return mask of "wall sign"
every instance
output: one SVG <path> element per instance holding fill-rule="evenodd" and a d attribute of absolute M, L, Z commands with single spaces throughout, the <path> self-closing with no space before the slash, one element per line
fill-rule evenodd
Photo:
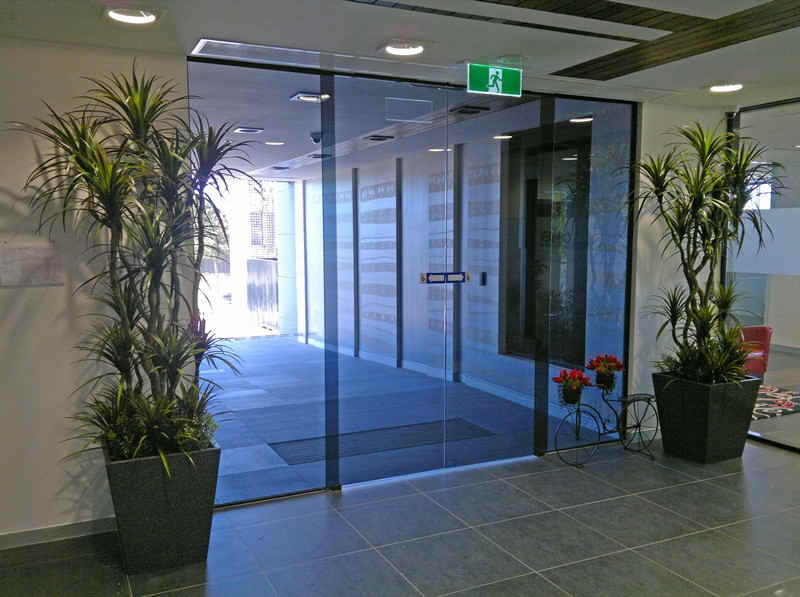
<path fill-rule="evenodd" d="M 472 93 L 518 97 L 522 96 L 522 70 L 516 68 L 468 63 L 467 92 Z"/>

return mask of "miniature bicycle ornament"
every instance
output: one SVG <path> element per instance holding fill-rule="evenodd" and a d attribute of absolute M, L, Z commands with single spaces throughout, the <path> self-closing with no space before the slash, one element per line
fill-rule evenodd
<path fill-rule="evenodd" d="M 555 435 L 555 449 L 561 460 L 567 464 L 580 467 L 593 457 L 602 442 L 617 439 L 628 450 L 645 453 L 653 458 L 649 448 L 657 434 L 659 424 L 653 396 L 649 394 L 635 394 L 614 399 L 608 398 L 616 386 L 616 373 L 625 369 L 623 364 L 615 355 L 599 354 L 589 361 L 586 368 L 595 372 L 595 384 L 579 370 L 575 369 L 568 373 L 565 369 L 553 380 L 560 385 L 563 402 L 568 411 L 557 427 Z M 605 417 L 594 406 L 580 401 L 582 390 L 593 385 L 600 389 L 602 401 L 611 413 Z M 609 436 L 616 434 L 616 439 Z"/>

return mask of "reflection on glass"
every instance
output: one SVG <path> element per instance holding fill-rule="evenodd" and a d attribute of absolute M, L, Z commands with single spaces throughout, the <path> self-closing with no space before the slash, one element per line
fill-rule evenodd
<path fill-rule="evenodd" d="M 744 339 L 752 343 L 752 354 L 746 365 L 752 374 L 763 376 L 763 381 L 750 429 L 751 433 L 784 445 L 800 449 L 800 392 L 800 328 L 798 314 L 800 299 L 800 266 L 797 259 L 797 231 L 800 224 L 800 152 L 797 147 L 800 136 L 800 116 L 795 102 L 783 106 L 742 112 L 740 116 L 740 132 L 768 148 L 762 159 L 774 165 L 775 180 L 750 189 L 750 198 L 744 209 L 760 209 L 764 220 L 771 230 L 766 239 L 766 246 L 760 249 L 750 236 L 740 251 L 730 253 L 727 262 L 727 273 L 740 295 L 736 314 L 744 328 Z"/>
<path fill-rule="evenodd" d="M 265 182 L 268 195 L 256 198 L 230 193 L 231 253 L 209 264 L 209 318 L 218 334 L 235 339 L 233 346 L 243 359 L 242 376 L 212 372 L 225 388 L 220 401 L 229 414 L 221 420 L 219 437 L 223 450 L 219 502 L 238 501 L 445 467 L 528 455 L 545 446 L 562 413 L 551 379 L 562 366 L 581 367 L 590 355 L 608 352 L 623 357 L 627 261 L 627 200 L 632 107 L 628 104 L 526 95 L 520 98 L 479 97 L 459 90 L 350 76 L 324 75 L 329 99 L 320 103 L 287 101 L 298 92 L 319 92 L 319 76 L 259 70 L 264 79 L 257 110 L 265 114 L 263 140 L 285 140 L 285 145 L 256 144 L 252 174 Z M 212 114 L 256 109 L 247 93 L 249 71 L 237 78 L 232 67 L 192 64 L 193 85 Z M 463 284 L 429 284 L 425 273 L 466 272 Z M 544 417 L 541 435 L 533 433 L 536 417 Z M 223 323 L 225 312 L 238 321 L 236 329 Z M 229 310 L 219 303 L 233 286 Z"/>

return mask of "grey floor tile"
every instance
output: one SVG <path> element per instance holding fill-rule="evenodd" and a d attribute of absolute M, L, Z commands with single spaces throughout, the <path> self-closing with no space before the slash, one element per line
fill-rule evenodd
<path fill-rule="evenodd" d="M 745 497 L 747 502 L 763 513 L 800 505 L 800 469 L 791 465 L 773 469 L 750 471 L 714 479 L 710 481 L 721 487 L 738 492 Z"/>
<path fill-rule="evenodd" d="M 604 481 L 617 487 L 628 493 L 632 493 L 665 487 L 693 481 L 694 478 L 677 471 L 659 465 L 643 458 L 626 458 L 616 460 L 593 463 L 588 463 L 583 470 L 598 477 Z"/>
<path fill-rule="evenodd" d="M 157 597 L 278 597 L 265 575 L 258 573 L 248 575 L 226 579 L 206 584 L 176 590 L 165 593 L 160 593 Z"/>
<path fill-rule="evenodd" d="M 329 510 L 333 503 L 329 493 L 314 493 L 316 494 L 301 495 L 215 510 L 212 525 L 212 529 L 233 528 L 266 523 Z"/>
<path fill-rule="evenodd" d="M 742 494 L 721 487 L 708 480 L 696 483 L 658 490 L 641 494 L 642 498 L 653 502 L 705 526 L 713 527 L 750 518 L 765 513 L 763 508 L 759 508 Z"/>
<path fill-rule="evenodd" d="M 367 544 L 337 512 L 332 510 L 266 524 L 244 527 L 237 530 L 241 537 L 242 544 L 267 572 L 286 566 L 307 562 L 312 560 L 368 548 Z"/>
<path fill-rule="evenodd" d="M 509 482 L 532 495 L 532 496 L 550 506 L 557 508 L 581 504 L 623 495 L 622 491 L 609 485 L 597 478 L 570 467 L 547 472 L 512 478 Z"/>
<path fill-rule="evenodd" d="M 548 512 L 480 527 L 480 532 L 486 535 L 498 545 L 512 553 L 530 567 L 539 570 L 613 552 L 625 548 L 620 544 L 559 512 Z"/>
<path fill-rule="evenodd" d="M 800 597 L 800 578 L 783 582 L 760 589 L 753 592 L 747 593 L 747 597 Z"/>
<path fill-rule="evenodd" d="M 250 549 L 242 543 L 235 529 L 215 529 L 212 534 L 206 562 L 196 563 L 174 568 L 134 574 L 129 576 L 134 595 L 145 595 L 202 584 L 211 583 L 256 572 L 259 566 Z"/>
<path fill-rule="evenodd" d="M 371 550 L 327 559 L 271 573 L 269 577 L 281 597 L 356 597 L 360 596 L 403 597 L 419 595 L 404 578 L 374 550 Z"/>
<path fill-rule="evenodd" d="M 483 524 L 545 511 L 550 509 L 526 493 L 502 480 L 498 480 L 480 484 L 453 488 L 429 493 L 430 497 L 449 511 L 471 525 Z"/>
<path fill-rule="evenodd" d="M 30 566 L 0 569 L 0 595 L 8 597 L 127 597 L 129 593 L 127 581 L 120 566 L 100 563 L 90 556 L 70 559 Z"/>
<path fill-rule="evenodd" d="M 487 465 L 487 470 L 492 474 L 500 478 L 505 478 L 546 471 L 552 470 L 564 466 L 555 455 L 547 455 L 549 456 L 537 457 L 533 456 L 508 462 L 502 462 Z"/>
<path fill-rule="evenodd" d="M 635 496 L 629 496 L 581 506 L 564 510 L 568 515 L 630 547 L 674 537 L 699 530 L 703 527 L 671 512 Z"/>
<path fill-rule="evenodd" d="M 339 491 L 330 492 L 331 502 L 335 508 L 343 508 L 413 494 L 419 491 L 407 481 L 397 480 L 399 481 L 381 481 L 350 486 L 345 486 Z"/>
<path fill-rule="evenodd" d="M 282 466 L 271 468 L 220 476 L 218 480 L 215 503 L 220 505 L 249 500 L 256 500 L 275 496 L 319 489 L 298 473 L 293 467 Z"/>
<path fill-rule="evenodd" d="M 479 535 L 474 530 L 468 529 L 384 547 L 380 551 L 417 587 L 426 595 L 435 595 L 459 590 L 523 574 L 529 571 L 526 567 Z"/>
<path fill-rule="evenodd" d="M 721 532 L 753 546 L 772 553 L 776 559 L 782 559 L 800 565 L 800 511 L 791 511 L 753 519 L 720 528 Z"/>
<path fill-rule="evenodd" d="M 632 552 L 623 552 L 550 570 L 544 573 L 546 577 L 576 597 L 640 597 L 646 595 L 650 597 L 684 597 L 710 595 L 709 593 L 684 579 Z"/>
<path fill-rule="evenodd" d="M 795 577 L 800 576 L 800 567 L 777 560 L 773 555 L 736 540 L 717 531 L 707 531 L 701 533 L 671 540 L 637 549 L 637 551 L 698 584 L 720 595 L 730 595 L 739 594 Z"/>
<path fill-rule="evenodd" d="M 484 482 L 495 479 L 485 467 L 456 470 L 444 470 L 410 478 L 409 482 L 421 491 L 429 491 Z"/>
<path fill-rule="evenodd" d="M 423 494 L 415 494 L 378 502 L 341 509 L 342 515 L 357 528 L 372 545 L 383 545 L 465 527 L 462 523 Z"/>
<path fill-rule="evenodd" d="M 287 463 L 267 444 L 262 443 L 250 446 L 235 448 L 223 448 L 221 451 L 219 471 L 219 475 L 225 475 L 248 472 L 261 469 L 279 466 L 287 466 Z"/>
<path fill-rule="evenodd" d="M 554 597 L 567 596 L 568 594 L 561 590 L 548 580 L 536 573 L 531 573 L 524 576 L 478 587 L 455 593 L 458 597 Z"/>
<path fill-rule="evenodd" d="M 659 463 L 699 479 L 705 479 L 745 471 L 766 470 L 800 462 L 800 457 L 787 451 L 749 440 L 746 444 L 742 457 L 709 464 L 697 463 L 664 454 L 658 439 L 653 445 L 653 451 Z"/>

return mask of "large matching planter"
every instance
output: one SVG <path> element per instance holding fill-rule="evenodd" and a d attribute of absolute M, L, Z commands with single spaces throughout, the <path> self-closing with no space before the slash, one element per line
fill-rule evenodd
<path fill-rule="evenodd" d="M 167 459 L 172 477 L 168 477 L 159 456 L 111 462 L 106 452 L 106 466 L 116 517 L 125 568 L 128 574 L 204 561 L 207 556 L 220 457 L 220 448 L 211 448 L 189 453 L 195 466 L 182 454 L 168 454 Z"/>
<path fill-rule="evenodd" d="M 704 384 L 677 378 L 663 373 L 653 373 L 653 380 L 659 416 L 664 453 L 702 463 L 712 463 L 742 456 L 743 451 L 761 381 L 756 378 L 748 378 L 738 383 Z"/>

